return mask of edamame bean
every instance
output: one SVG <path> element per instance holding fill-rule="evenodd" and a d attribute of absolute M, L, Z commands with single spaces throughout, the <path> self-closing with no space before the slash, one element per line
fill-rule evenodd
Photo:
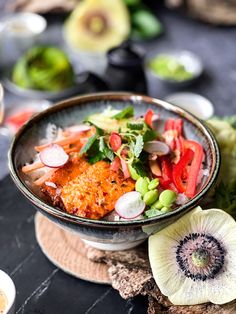
<path fill-rule="evenodd" d="M 157 178 L 152 180 L 151 180 L 149 184 L 148 185 L 148 189 L 151 190 L 155 189 L 159 184 L 159 179 Z"/>
<path fill-rule="evenodd" d="M 170 207 L 165 206 L 161 208 L 161 212 L 164 213 L 170 212 L 171 211 Z"/>
<path fill-rule="evenodd" d="M 160 201 L 163 206 L 170 207 L 172 204 L 176 199 L 176 193 L 174 191 L 170 190 L 165 190 L 160 194 L 159 199 Z"/>
<path fill-rule="evenodd" d="M 141 194 L 143 197 L 148 191 L 148 182 L 146 178 L 140 177 L 136 182 L 135 186 L 135 190 Z"/>
<path fill-rule="evenodd" d="M 163 207 L 162 203 L 158 200 L 153 204 L 152 203 L 152 208 L 158 209 L 159 210 Z"/>
<path fill-rule="evenodd" d="M 143 197 L 143 201 L 144 201 L 146 205 L 151 205 L 156 202 L 156 201 L 158 198 L 158 191 L 156 190 L 153 190 L 149 191 L 146 193 L 145 194 Z"/>

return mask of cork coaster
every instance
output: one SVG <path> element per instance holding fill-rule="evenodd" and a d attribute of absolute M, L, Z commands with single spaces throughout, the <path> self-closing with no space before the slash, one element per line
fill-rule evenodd
<path fill-rule="evenodd" d="M 35 229 L 37 241 L 43 252 L 50 261 L 59 268 L 68 273 L 78 278 L 95 283 L 106 284 L 110 284 L 111 282 L 108 273 L 108 266 L 104 263 L 99 263 L 89 260 L 86 256 L 87 251 L 86 246 L 80 238 L 75 234 L 61 228 L 44 216 L 38 212 L 35 216 Z"/>

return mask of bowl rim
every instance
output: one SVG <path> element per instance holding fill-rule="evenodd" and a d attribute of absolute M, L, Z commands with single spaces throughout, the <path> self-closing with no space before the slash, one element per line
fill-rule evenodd
<path fill-rule="evenodd" d="M 59 102 L 45 110 L 37 114 L 22 126 L 12 140 L 8 153 L 8 165 L 11 177 L 18 188 L 29 201 L 48 215 L 61 220 L 75 224 L 87 226 L 104 227 L 110 227 L 145 226 L 158 222 L 188 211 L 198 204 L 200 200 L 214 185 L 220 169 L 220 152 L 217 142 L 209 128 L 199 119 L 187 111 L 179 107 L 159 99 L 140 94 L 125 92 L 102 92 L 100 93 L 94 93 L 70 98 Z M 26 130 L 46 115 L 46 116 L 64 109 L 79 105 L 88 102 L 100 100 L 104 99 L 109 100 L 121 100 L 135 102 L 140 102 L 140 101 L 163 107 L 164 109 L 169 110 L 187 118 L 188 120 L 201 129 L 216 152 L 212 155 L 213 159 L 213 167 L 212 175 L 205 186 L 203 188 L 196 196 L 185 204 L 182 205 L 173 211 L 154 217 L 145 219 L 121 221 L 114 221 L 96 220 L 80 217 L 63 211 L 53 206 L 46 203 L 30 190 L 26 183 L 19 177 L 13 158 L 15 149 L 19 140 Z"/>

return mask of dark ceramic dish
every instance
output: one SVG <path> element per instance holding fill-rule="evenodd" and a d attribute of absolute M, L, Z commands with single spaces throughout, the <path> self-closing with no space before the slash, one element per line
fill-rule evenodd
<path fill-rule="evenodd" d="M 15 137 L 11 145 L 9 152 L 9 167 L 12 178 L 19 189 L 34 206 L 43 214 L 64 228 L 77 232 L 80 237 L 94 246 L 101 249 L 107 249 L 118 250 L 131 248 L 146 239 L 148 235 L 161 229 L 167 225 L 173 222 L 198 204 L 212 187 L 217 177 L 220 164 L 220 156 L 217 144 L 213 136 L 203 123 L 192 115 L 180 108 L 160 100 L 151 98 L 146 96 L 124 93 L 99 93 L 73 98 L 59 103 L 55 106 L 48 109 L 40 113 L 24 125 Z M 46 126 L 49 122 L 64 127 L 80 122 L 89 114 L 101 111 L 109 105 L 117 108 L 121 108 L 130 104 L 134 105 L 136 114 L 143 114 L 149 107 L 161 114 L 161 118 L 166 119 L 170 117 L 177 118 L 181 117 L 184 121 L 184 129 L 186 137 L 198 141 L 203 145 L 206 156 L 206 166 L 209 170 L 209 176 L 202 183 L 197 195 L 186 204 L 181 206 L 172 212 L 167 213 L 161 216 L 144 220 L 111 222 L 102 220 L 94 220 L 82 218 L 65 212 L 53 206 L 45 201 L 38 193 L 34 191 L 26 184 L 25 179 L 20 171 L 22 165 L 33 160 L 35 154 L 34 147 L 45 135 Z"/>
<path fill-rule="evenodd" d="M 10 72 L 6 74 L 5 78 L 3 78 L 3 84 L 5 88 L 14 94 L 23 97 L 33 99 L 45 99 L 53 101 L 57 101 L 80 94 L 92 92 L 108 90 L 107 85 L 104 80 L 99 77 L 91 72 L 85 71 L 87 72 L 82 72 L 77 75 L 75 80 L 75 84 L 73 86 L 60 91 L 44 91 L 29 89 L 27 89 L 20 87 L 13 82 L 10 77 L 11 77 Z"/>

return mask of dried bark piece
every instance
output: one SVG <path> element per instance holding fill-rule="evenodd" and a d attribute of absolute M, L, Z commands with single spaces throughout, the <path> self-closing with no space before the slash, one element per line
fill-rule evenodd
<path fill-rule="evenodd" d="M 188 306 L 177 306 L 170 304 L 169 306 L 165 304 L 160 303 L 159 301 L 154 298 L 149 296 L 148 299 L 149 303 L 148 308 L 148 314 L 204 314 L 218 314 L 216 313 L 223 314 L 232 314 L 236 313 L 236 301 L 233 301 L 227 304 L 221 305 L 217 305 L 208 303 L 204 304 Z"/>
<path fill-rule="evenodd" d="M 147 251 L 147 244 L 145 241 L 145 243 L 133 249 L 124 251 L 102 251 L 89 246 L 86 247 L 87 251 L 87 258 L 95 262 L 102 262 L 110 264 L 114 263 L 119 262 L 127 263 L 137 265 L 144 265 L 148 264 L 148 268 L 149 266 L 150 268 L 149 263 Z"/>

